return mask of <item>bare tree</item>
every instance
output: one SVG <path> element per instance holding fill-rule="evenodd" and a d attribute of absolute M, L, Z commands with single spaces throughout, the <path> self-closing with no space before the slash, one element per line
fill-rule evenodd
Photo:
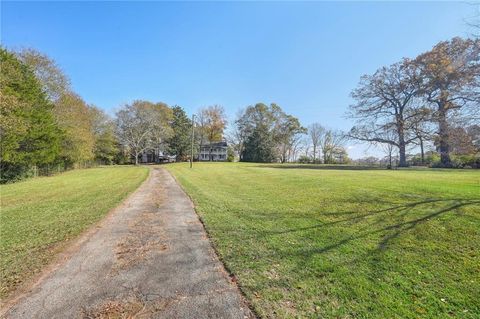
<path fill-rule="evenodd" d="M 412 142 L 416 145 L 420 147 L 421 160 L 421 164 L 425 164 L 425 142 L 432 140 L 433 134 L 433 129 L 431 123 L 431 112 L 427 109 L 422 109 L 417 114 L 418 118 L 413 122 L 412 129 L 413 133 L 416 138 L 417 139 Z"/>
<path fill-rule="evenodd" d="M 337 151 L 342 148 L 346 140 L 346 136 L 343 132 L 336 130 L 326 129 L 321 136 L 319 145 L 323 154 L 323 164 L 329 164 L 334 162 L 334 156 Z"/>
<path fill-rule="evenodd" d="M 316 161 L 317 149 L 325 132 L 325 128 L 318 123 L 314 123 L 309 126 L 308 131 L 311 142 L 313 149 L 313 162 L 315 163 Z"/>
<path fill-rule="evenodd" d="M 55 103 L 65 94 L 71 91 L 70 81 L 69 79 L 55 61 L 50 58 L 46 55 L 32 48 L 29 48 L 18 51 L 16 54 L 24 63 L 32 68 L 36 76 L 40 81 L 49 99 Z"/>
<path fill-rule="evenodd" d="M 302 146 L 302 144 L 303 134 L 295 134 L 291 139 L 288 153 L 288 157 L 289 161 L 294 162 L 296 161 L 298 153 Z"/>
<path fill-rule="evenodd" d="M 303 149 L 304 153 L 305 151 L 305 155 L 307 158 L 310 150 L 310 146 L 311 146 L 308 140 L 306 139 L 304 139 L 302 143 Z"/>
<path fill-rule="evenodd" d="M 141 153 L 149 148 L 155 148 L 160 138 L 159 126 L 160 116 L 156 108 L 155 104 L 144 101 L 135 101 L 131 104 L 125 105 L 121 110 L 116 113 L 116 126 L 117 134 L 121 143 L 128 149 L 130 153 L 135 159 L 135 164 L 138 165 L 138 158 Z"/>
<path fill-rule="evenodd" d="M 380 143 L 393 145 L 399 148 L 400 160 L 399 166 L 407 166 L 406 157 L 406 146 L 417 138 L 412 134 L 411 127 L 417 115 L 417 106 L 415 99 L 419 90 L 418 72 L 415 65 L 408 58 L 403 61 L 380 69 L 373 75 L 366 75 L 362 77 L 359 86 L 352 92 L 352 96 L 357 102 L 350 106 L 350 117 L 357 120 L 357 125 L 353 127 L 349 134 L 351 138 L 376 144 Z M 392 130 L 396 133 L 392 138 L 385 138 L 390 135 L 384 134 Z"/>
<path fill-rule="evenodd" d="M 475 12 L 473 16 L 469 19 L 467 20 L 467 24 L 472 30 L 472 36 L 478 38 L 480 38 L 480 4 L 478 3 L 471 3 L 473 4 L 471 5 L 475 7 Z"/>
<path fill-rule="evenodd" d="M 278 126 L 276 136 L 279 143 L 280 154 L 281 162 L 284 163 L 288 160 L 293 143 L 297 141 L 298 135 L 305 134 L 307 130 L 303 127 L 301 125 L 299 121 L 296 117 L 286 114 L 282 111 L 283 112 L 279 112 L 278 121 Z"/>
<path fill-rule="evenodd" d="M 242 158 L 246 137 L 246 133 L 242 126 L 241 118 L 244 113 L 246 111 L 242 109 L 237 113 L 237 117 L 232 126 L 230 126 L 227 132 L 226 137 L 227 141 L 233 148 L 234 152 L 236 152 L 239 157 L 240 162 Z"/>
<path fill-rule="evenodd" d="M 199 147 L 200 151 L 207 142 L 206 131 L 207 122 L 206 113 L 202 108 L 197 114 L 194 123 L 193 123 L 195 127 L 195 135 L 196 143 Z"/>
<path fill-rule="evenodd" d="M 393 167 L 392 158 L 395 147 L 393 144 L 389 143 L 380 143 L 380 146 L 385 153 L 386 153 L 388 160 L 388 168 L 390 169 Z M 390 139 L 388 140 L 395 139 L 396 132 L 392 130 L 391 130 L 385 132 L 385 139 Z"/>

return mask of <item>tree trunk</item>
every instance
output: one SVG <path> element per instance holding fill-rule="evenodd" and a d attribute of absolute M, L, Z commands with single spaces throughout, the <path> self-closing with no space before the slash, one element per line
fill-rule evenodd
<path fill-rule="evenodd" d="M 399 145 L 399 167 L 407 167 L 406 156 L 406 149 L 405 144 L 404 142 L 400 142 Z"/>
<path fill-rule="evenodd" d="M 448 127 L 447 116 L 445 108 L 443 104 L 439 108 L 438 116 L 439 128 L 439 151 L 441 159 L 441 163 L 443 167 L 450 167 L 451 163 L 449 145 L 449 140 Z"/>
<path fill-rule="evenodd" d="M 423 138 L 420 137 L 419 140 L 420 144 L 421 156 L 421 164 L 424 165 L 424 151 Z"/>
<path fill-rule="evenodd" d="M 399 167 L 407 167 L 406 156 L 406 145 L 404 137 L 404 134 L 403 121 L 398 121 L 397 119 L 397 127 L 399 138 L 398 144 L 399 150 Z"/>
<path fill-rule="evenodd" d="M 316 145 L 313 145 L 313 164 L 315 164 L 316 160 Z"/>
<path fill-rule="evenodd" d="M 138 157 L 139 153 L 137 152 L 135 152 L 135 165 L 138 165 Z"/>

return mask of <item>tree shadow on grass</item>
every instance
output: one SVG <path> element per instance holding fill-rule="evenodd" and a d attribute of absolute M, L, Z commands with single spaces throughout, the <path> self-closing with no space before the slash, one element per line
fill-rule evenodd
<path fill-rule="evenodd" d="M 480 200 L 454 198 L 456 199 L 428 199 L 389 207 L 365 213 L 347 212 L 338 212 L 320 214 L 320 216 L 340 216 L 353 215 L 353 216 L 325 222 L 319 222 L 317 218 L 309 216 L 295 217 L 294 218 L 317 221 L 315 224 L 308 226 L 291 228 L 276 230 L 256 230 L 248 234 L 239 234 L 240 240 L 252 240 L 270 237 L 271 236 L 279 236 L 297 233 L 316 231 L 328 231 L 328 227 L 346 227 L 357 224 L 363 223 L 364 225 L 355 231 L 355 233 L 323 247 L 317 247 L 309 249 L 299 249 L 294 252 L 284 253 L 286 258 L 296 255 L 305 257 L 328 252 L 354 241 L 361 240 L 373 235 L 385 234 L 378 243 L 377 250 L 386 250 L 391 242 L 405 233 L 424 223 L 448 213 L 453 212 L 460 208 L 472 205 L 480 205 Z M 265 218 L 269 217 L 278 220 L 285 218 L 280 214 L 265 213 Z M 426 215 L 417 211 L 423 208 L 435 208 Z M 282 252 L 272 252 L 272 256 L 277 256 L 282 255 Z M 411 219 L 407 218 L 414 214 L 419 217 Z M 473 216 L 470 216 L 475 221 L 479 220 Z"/>
<path fill-rule="evenodd" d="M 449 262 L 439 265 L 429 259 L 437 254 L 422 247 L 436 240 L 435 234 L 428 234 L 425 240 L 411 235 L 414 230 L 430 222 L 436 222 L 435 227 L 452 221 L 451 217 L 477 217 L 464 207 L 480 207 L 480 199 L 450 198 L 452 199 L 427 198 L 402 204 L 392 204 L 383 208 L 366 212 L 337 212 L 302 215 L 304 222 L 283 212 L 265 212 L 258 223 L 252 223 L 252 216 L 239 216 L 252 225 L 259 224 L 257 228 L 246 229 L 237 235 L 236 240 L 247 239 L 252 259 L 251 271 L 267 278 L 263 284 L 268 285 L 269 289 L 285 292 L 285 296 L 296 292 L 297 287 L 308 283 L 310 291 L 326 291 L 333 296 L 344 293 L 348 299 L 349 291 L 360 288 L 368 280 L 373 296 L 390 294 L 394 291 L 403 291 L 407 296 L 410 292 L 409 287 L 415 287 L 417 295 L 431 297 L 433 293 L 427 287 L 415 285 L 421 280 L 421 276 L 415 277 L 418 271 L 434 274 L 438 266 L 445 268 L 450 266 Z M 440 282 L 449 289 L 460 290 L 462 285 L 456 285 L 452 278 L 431 277 L 432 286 Z M 392 276 L 407 278 L 405 286 L 399 286 Z M 271 269 L 280 273 L 273 281 L 269 276 Z M 275 224 L 268 223 L 268 216 L 275 220 Z M 365 301 L 368 297 L 360 296 L 358 302 Z M 419 233 L 428 233 L 430 228 L 425 228 Z M 300 227 L 284 227 L 295 225 L 299 223 Z M 317 236 L 324 238 L 315 242 Z M 409 255 L 404 255 L 406 247 Z M 322 223 L 322 216 L 327 218 Z M 411 259 L 412 254 L 418 256 Z"/>
<path fill-rule="evenodd" d="M 443 168 L 435 168 L 414 166 L 404 167 L 396 167 L 389 169 L 385 166 L 354 165 L 340 164 L 287 164 L 289 163 L 281 164 L 275 164 L 267 163 L 269 164 L 258 165 L 254 167 L 259 168 L 265 168 L 288 169 L 294 169 L 327 170 L 376 170 L 393 171 L 397 170 L 420 171 L 433 171 L 444 172 L 447 170 Z"/>

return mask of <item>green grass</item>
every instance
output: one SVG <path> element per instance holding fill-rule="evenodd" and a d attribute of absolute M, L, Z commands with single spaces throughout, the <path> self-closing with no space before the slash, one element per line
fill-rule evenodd
<path fill-rule="evenodd" d="M 30 278 L 50 262 L 67 241 L 75 237 L 104 216 L 130 193 L 138 187 L 148 174 L 148 169 L 136 167 L 105 167 L 70 171 L 56 176 L 36 178 L 13 184 L 1 185 L 0 242 L 0 257 L 1 285 L 0 296 L 5 297 L 20 284 Z"/>
<path fill-rule="evenodd" d="M 195 164 L 193 169 L 181 163 L 167 166 L 194 200 L 197 209 L 222 259 L 237 278 L 242 289 L 260 316 L 269 318 L 480 318 L 480 171 L 466 170 L 355 170 L 330 168 L 324 169 L 306 169 L 313 166 L 299 166 L 220 163 L 207 163 Z"/>

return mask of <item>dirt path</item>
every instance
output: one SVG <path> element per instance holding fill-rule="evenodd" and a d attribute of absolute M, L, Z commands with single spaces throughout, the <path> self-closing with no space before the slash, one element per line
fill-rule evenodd
<path fill-rule="evenodd" d="M 8 318 L 185 318 L 253 318 L 236 286 L 229 281 L 228 276 L 212 249 L 190 200 L 168 172 L 161 168 L 155 168 L 139 189 L 101 223 L 97 231 L 90 235 L 66 261 L 42 279 L 4 315 Z"/>

